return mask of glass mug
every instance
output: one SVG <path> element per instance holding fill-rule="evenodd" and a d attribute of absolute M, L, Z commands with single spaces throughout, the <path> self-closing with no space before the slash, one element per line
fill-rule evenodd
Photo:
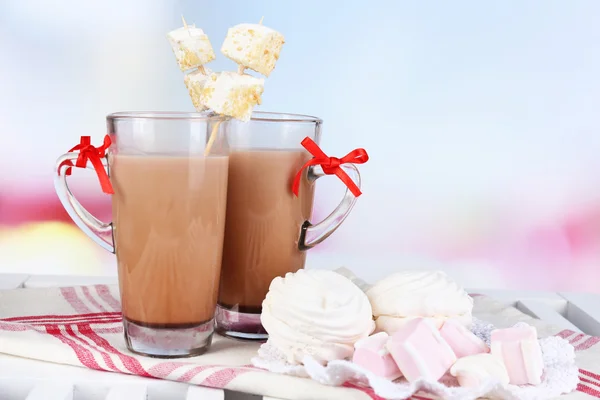
<path fill-rule="evenodd" d="M 108 169 L 114 192 L 112 199 L 113 223 L 103 223 L 88 213 L 72 195 L 66 183 L 67 163 L 76 161 L 78 153 L 66 153 L 58 159 L 55 189 L 64 207 L 77 225 L 98 244 L 116 254 L 125 338 L 129 350 L 144 355 L 158 357 L 175 357 L 199 355 L 208 349 L 212 339 L 221 265 L 226 210 L 228 171 L 228 152 L 222 128 L 218 128 L 216 139 L 208 154 L 204 155 L 210 133 L 222 118 L 206 113 L 116 113 L 107 116 L 108 133 L 112 141 L 103 165 Z"/>
<path fill-rule="evenodd" d="M 356 198 L 348 189 L 335 210 L 324 220 L 314 225 L 309 222 L 312 213 L 315 180 L 325 175 L 321 166 L 311 166 L 303 171 L 298 196 L 292 195 L 292 183 L 296 174 L 312 156 L 301 145 L 303 138 L 308 137 L 318 144 L 321 134 L 322 121 L 314 117 L 301 115 L 255 112 L 249 122 L 230 120 L 223 123 L 229 149 L 229 175 L 226 225 L 222 269 L 216 317 L 217 332 L 230 337 L 263 340 L 268 337 L 260 322 L 261 305 L 274 278 L 304 268 L 307 250 L 321 242 L 340 226 L 355 204 Z M 360 188 L 360 177 L 357 167 L 352 164 L 340 165 Z"/>

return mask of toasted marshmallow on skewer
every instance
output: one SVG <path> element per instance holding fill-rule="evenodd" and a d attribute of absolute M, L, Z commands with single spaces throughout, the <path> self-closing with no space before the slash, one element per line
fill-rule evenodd
<path fill-rule="evenodd" d="M 221 52 L 227 57 L 244 67 L 251 69 L 268 77 L 274 68 L 279 56 L 282 47 L 284 43 L 284 37 L 278 32 L 261 24 L 255 24 L 243 23 L 235 26 L 229 29 L 227 35 L 221 48 Z"/>
<path fill-rule="evenodd" d="M 193 104 L 195 109 L 199 112 L 206 110 L 208 108 L 200 102 L 200 95 L 211 75 L 213 74 L 211 70 L 205 68 L 204 71 L 198 70 L 192 72 L 184 75 L 184 82 L 188 91 Z"/>
<path fill-rule="evenodd" d="M 257 78 L 246 74 L 240 74 L 233 72 L 212 73 L 205 75 L 199 71 L 195 71 L 185 76 L 185 82 L 188 89 L 194 105 L 199 112 L 208 107 L 219 114 L 232 117 L 246 122 L 250 119 L 254 106 L 261 103 L 261 97 L 264 87 L 264 79 Z"/>
<path fill-rule="evenodd" d="M 205 64 L 216 59 L 215 54 L 207 35 L 201 29 L 194 26 L 189 26 L 184 22 L 185 26 L 172 31 L 166 35 L 172 47 L 181 71 L 185 71 L 196 68 L 200 68 Z"/>

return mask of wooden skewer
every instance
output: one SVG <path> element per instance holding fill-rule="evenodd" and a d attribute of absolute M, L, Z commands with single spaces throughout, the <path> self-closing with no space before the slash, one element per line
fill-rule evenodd
<path fill-rule="evenodd" d="M 219 120 L 215 125 L 212 130 L 209 139 L 205 149 L 204 156 L 208 156 L 214 143 L 216 139 L 217 133 L 220 125 L 223 121 L 224 120 Z"/>
<path fill-rule="evenodd" d="M 207 74 L 205 69 L 203 65 L 200 65 L 198 68 L 199 71 L 204 75 L 206 75 Z"/>
<path fill-rule="evenodd" d="M 189 29 L 189 27 L 183 15 L 181 15 L 182 21 L 184 27 L 187 31 L 191 38 L 191 33 Z"/>
<path fill-rule="evenodd" d="M 204 156 L 208 156 L 213 145 L 216 139 L 217 134 L 219 126 L 223 122 L 222 120 L 217 122 L 214 126 L 207 144 L 205 149 Z M 238 65 L 238 74 L 243 75 L 246 68 L 242 65 Z M 204 74 L 205 74 L 204 69 L 201 65 L 198 69 Z M 259 25 L 262 25 L 264 17 L 264 16 L 259 20 Z"/>

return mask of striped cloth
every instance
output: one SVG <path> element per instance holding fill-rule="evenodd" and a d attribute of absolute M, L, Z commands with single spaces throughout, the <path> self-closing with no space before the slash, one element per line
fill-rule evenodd
<path fill-rule="evenodd" d="M 286 399 L 303 399 L 307 398 L 356 400 L 381 399 L 372 390 L 348 383 L 341 387 L 323 386 L 311 380 L 275 374 L 252 367 L 249 362 L 258 349 L 258 343 L 237 341 L 216 336 L 210 351 L 204 355 L 179 361 L 165 361 L 136 355 L 127 351 L 123 338 L 117 286 L 96 285 L 64 288 L 22 289 L 0 291 L 0 353 L 57 363 L 73 365 L 92 369 L 144 376 Z M 566 330 L 561 331 L 538 320 L 534 320 L 513 308 L 504 306 L 487 297 L 475 296 L 474 315 L 499 327 L 511 326 L 521 320 L 536 326 L 541 336 L 558 335 L 568 340 L 575 346 L 581 381 L 576 392 L 562 397 L 566 399 L 579 399 L 600 398 L 600 338 L 590 336 Z M 426 394 L 420 394 L 414 399 L 430 399 Z"/>

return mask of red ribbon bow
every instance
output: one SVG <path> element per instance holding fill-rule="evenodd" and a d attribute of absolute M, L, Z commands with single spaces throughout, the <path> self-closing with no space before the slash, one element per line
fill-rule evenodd
<path fill-rule="evenodd" d="M 369 157 L 365 149 L 359 148 L 352 151 L 342 158 L 331 157 L 327 156 L 311 138 L 307 137 L 300 144 L 313 155 L 313 158 L 303 165 L 296 175 L 293 182 L 292 191 L 297 197 L 303 170 L 309 166 L 320 165 L 325 173 L 329 175 L 334 174 L 345 184 L 355 197 L 359 197 L 362 193 L 358 187 L 340 166 L 345 163 L 362 164 L 367 162 Z"/>
<path fill-rule="evenodd" d="M 111 144 L 111 138 L 106 134 L 102 147 L 97 148 L 90 144 L 91 140 L 90 136 L 82 136 L 79 144 L 69 150 L 69 152 L 80 151 L 74 167 L 85 168 L 88 160 L 91 162 L 98 176 L 103 192 L 107 194 L 115 194 L 107 173 L 102 163 L 101 159 L 105 157 L 106 151 Z M 63 165 L 68 165 L 69 167 L 66 171 L 66 175 L 71 175 L 71 167 L 73 167 L 73 163 L 69 160 L 62 162 L 59 168 Z"/>

